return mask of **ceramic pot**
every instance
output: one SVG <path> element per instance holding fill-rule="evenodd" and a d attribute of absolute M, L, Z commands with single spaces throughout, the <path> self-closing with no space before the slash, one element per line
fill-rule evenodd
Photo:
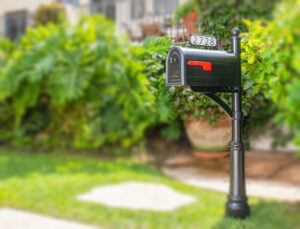
<path fill-rule="evenodd" d="M 218 120 L 215 124 L 208 123 L 210 122 L 206 120 L 197 120 L 191 119 L 184 122 L 185 130 L 188 138 L 193 147 L 194 147 L 196 156 L 200 153 L 206 153 L 208 158 L 213 157 L 212 153 L 216 153 L 220 156 L 223 152 L 223 157 L 228 156 L 229 148 L 229 144 L 231 140 L 231 119 L 226 117 L 226 118 Z"/>

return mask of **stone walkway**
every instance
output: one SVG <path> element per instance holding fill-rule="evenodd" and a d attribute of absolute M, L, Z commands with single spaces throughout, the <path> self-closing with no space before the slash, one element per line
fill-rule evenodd
<path fill-rule="evenodd" d="M 98 187 L 85 194 L 78 196 L 78 199 L 82 201 L 92 202 L 105 205 L 111 207 L 139 210 L 164 211 L 172 211 L 182 206 L 188 205 L 195 202 L 195 198 L 190 195 L 180 193 L 165 185 L 145 182 L 133 182 L 125 182 L 117 184 Z M 98 229 L 95 227 L 90 226 L 61 219 L 57 219 L 33 213 L 8 208 L 0 209 L 0 229 Z"/>
<path fill-rule="evenodd" d="M 293 157 L 288 155 L 264 153 L 247 153 L 246 156 L 247 194 L 250 196 L 260 197 L 285 201 L 300 201 L 300 186 L 299 182 L 300 166 L 299 159 Z M 188 184 L 207 189 L 228 193 L 229 187 L 229 159 L 208 160 L 198 159 L 190 155 L 176 155 L 166 160 L 162 169 L 165 174 L 175 179 Z"/>
<path fill-rule="evenodd" d="M 260 197 L 279 200 L 284 201 L 300 201 L 300 186 L 292 185 L 284 183 L 271 181 L 251 179 L 247 179 L 247 195 L 250 196 Z M 176 169 L 164 168 L 163 171 L 165 174 L 182 182 L 188 184 L 199 187 L 221 192 L 228 193 L 229 185 L 229 178 L 220 176 L 216 177 L 201 175 L 197 173 L 197 169 L 191 168 L 180 168 Z"/>
<path fill-rule="evenodd" d="M 98 228 L 78 223 L 72 222 L 65 220 L 52 218 L 36 214 L 13 209 L 6 208 L 4 209 L 0 209 L 0 228 L 3 229 L 100 229 Z"/>
<path fill-rule="evenodd" d="M 189 195 L 180 193 L 173 189 L 165 185 L 146 182 L 136 182 L 133 181 L 129 182 L 125 182 L 117 184 L 104 186 L 95 188 L 89 192 L 78 197 L 79 200 L 84 201 L 102 204 L 111 207 L 139 210 L 164 211 L 172 211 L 182 206 L 190 204 L 194 202 L 195 198 Z"/>

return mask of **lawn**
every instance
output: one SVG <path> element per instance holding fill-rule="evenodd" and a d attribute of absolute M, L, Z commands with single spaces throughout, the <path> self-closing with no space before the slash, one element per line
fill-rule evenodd
<path fill-rule="evenodd" d="M 162 228 L 181 229 L 216 228 L 261 228 L 265 229 L 270 228 L 299 228 L 300 222 L 300 204 L 281 203 L 269 200 L 250 199 L 252 210 L 252 216 L 246 220 L 232 220 L 224 217 L 224 206 L 226 199 L 226 195 L 186 185 L 168 178 L 152 167 L 138 162 L 133 158 L 106 159 L 93 155 L 76 154 L 71 155 L 63 152 L 43 153 L 37 152 L 33 153 L 6 149 L 0 149 L 0 206 L 16 208 L 56 217 L 77 221 L 106 228 L 120 229 L 124 228 L 137 229 L 150 228 L 157 229 Z M 193 204 L 169 213 L 162 213 L 147 211 L 137 211 L 111 208 L 95 204 L 81 202 L 76 199 L 77 195 L 84 193 L 96 186 L 133 180 L 146 181 L 165 184 L 183 193 L 188 193 L 198 200 Z"/>

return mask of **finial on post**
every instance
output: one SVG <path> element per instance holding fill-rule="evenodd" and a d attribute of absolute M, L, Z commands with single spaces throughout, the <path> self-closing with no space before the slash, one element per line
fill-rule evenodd
<path fill-rule="evenodd" d="M 232 53 L 233 53 L 239 57 L 240 59 L 240 38 L 239 33 L 240 35 L 239 29 L 235 27 L 236 28 L 233 28 L 231 32 L 232 36 L 231 41 Z"/>
<path fill-rule="evenodd" d="M 239 36 L 240 33 L 238 28 L 236 27 L 232 29 L 231 32 L 232 36 Z"/>

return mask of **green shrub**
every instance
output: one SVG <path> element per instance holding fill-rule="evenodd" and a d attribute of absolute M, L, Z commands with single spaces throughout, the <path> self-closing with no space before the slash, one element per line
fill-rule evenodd
<path fill-rule="evenodd" d="M 189 88 L 166 88 L 165 83 L 164 74 L 165 70 L 164 66 L 167 52 L 172 43 L 168 39 L 162 38 L 149 38 L 144 43 L 144 47 L 149 52 L 144 57 L 145 70 L 156 98 L 158 98 L 156 108 L 162 108 L 157 110 L 158 117 L 163 117 L 158 122 L 162 122 L 168 125 L 176 124 L 163 131 L 167 136 L 171 132 L 180 130 L 178 122 L 174 122 L 179 116 L 181 120 L 194 119 L 207 119 L 212 123 L 225 117 L 225 113 L 213 102 L 202 94 L 190 91 Z M 202 25 L 201 30 L 206 33 L 213 34 L 222 39 L 228 39 L 230 36 L 230 31 L 234 26 L 238 26 L 245 31 L 246 27 L 242 21 L 243 18 L 255 19 L 261 17 L 269 19 L 272 14 L 272 9 L 277 0 L 267 1 L 248 1 L 230 2 L 222 0 L 215 1 L 205 0 L 196 0 L 200 10 L 198 11 Z M 254 93 L 256 84 L 245 74 L 243 74 L 243 85 L 244 89 L 243 106 L 243 112 L 248 124 L 252 126 L 254 120 L 259 126 L 266 119 L 272 110 L 267 100 L 262 93 Z M 188 12 L 197 9 L 192 0 L 178 9 L 176 15 L 181 17 Z M 219 94 L 229 105 L 231 101 L 230 94 Z M 267 111 L 260 112 L 262 107 L 268 107 Z M 227 49 L 230 47 L 225 45 Z"/>
<path fill-rule="evenodd" d="M 176 112 L 174 109 L 171 95 L 168 93 L 168 89 L 165 82 L 165 63 L 168 50 L 172 45 L 173 43 L 170 39 L 162 37 L 152 37 L 145 40 L 142 45 L 144 50 L 143 55 L 139 57 L 141 58 L 145 67 L 144 72 L 148 78 L 150 82 L 150 89 L 154 96 L 156 100 L 155 105 L 157 123 L 169 123 L 173 122 L 176 117 Z"/>
<path fill-rule="evenodd" d="M 8 39 L 4 38 L 0 38 L 0 67 L 2 67 L 6 62 L 9 58 L 9 57 L 13 50 L 14 46 L 12 42 Z"/>
<path fill-rule="evenodd" d="M 272 16 L 272 9 L 278 0 L 263 0 L 252 0 L 248 1 L 244 0 L 240 1 L 212 0 L 196 0 L 198 7 L 198 13 L 200 25 L 200 33 L 215 35 L 220 42 L 220 48 L 230 51 L 230 40 L 232 28 L 237 27 L 242 31 L 246 31 L 246 27 L 243 22 L 242 18 L 254 19 L 261 18 L 270 19 Z M 179 110 L 183 119 L 193 118 L 200 119 L 207 119 L 212 122 L 224 118 L 225 114 L 215 103 L 201 94 L 192 92 L 186 88 L 184 89 L 178 89 L 174 90 L 176 100 L 177 110 Z M 243 113 L 245 118 L 245 122 L 248 135 L 251 127 L 252 131 L 255 126 L 260 125 L 268 116 L 272 108 L 266 100 L 263 94 L 259 93 L 253 93 L 253 88 L 255 85 L 249 77 L 243 73 L 242 76 L 242 82 L 244 90 L 243 99 Z M 230 104 L 231 100 L 230 94 L 220 94 L 223 100 Z M 260 112 L 260 117 L 255 116 L 261 109 L 264 106 L 264 113 Z"/>
<path fill-rule="evenodd" d="M 66 16 L 64 15 L 66 14 L 64 6 L 58 3 L 54 2 L 53 3 L 47 4 L 43 4 L 39 6 L 34 16 L 34 18 L 33 20 L 35 25 L 41 25 L 39 24 L 45 25 L 49 23 L 53 23 L 55 24 L 60 23 L 64 21 Z"/>
<path fill-rule="evenodd" d="M 191 92 L 188 87 L 167 87 L 165 81 L 165 66 L 166 58 L 169 48 L 173 45 L 175 45 L 170 39 L 161 37 L 152 37 L 147 39 L 143 43 L 143 50 L 140 56 L 145 66 L 145 73 L 150 81 L 150 88 L 156 98 L 155 109 L 156 125 L 162 125 L 161 134 L 164 138 L 172 140 L 177 139 L 181 136 L 182 132 L 181 122 L 191 118 L 196 119 L 206 119 L 213 123 L 220 119 L 224 118 L 226 114 L 212 101 L 200 93 Z M 250 85 L 246 89 L 245 97 L 243 101 L 244 105 L 244 114 L 248 116 L 251 105 L 251 101 L 252 97 Z M 231 100 L 231 94 L 220 94 L 221 97 L 230 104 Z"/>
<path fill-rule="evenodd" d="M 255 83 L 253 93 L 257 94 L 262 93 L 275 104 L 279 112 L 276 117 L 277 120 L 289 127 L 292 132 L 295 136 L 295 142 L 300 146 L 300 98 L 299 94 L 300 86 L 300 82 L 299 78 L 300 74 L 300 16 L 299 12 L 300 8 L 300 0 L 288 0 L 279 5 L 274 15 L 274 19 L 268 22 L 258 20 L 253 22 L 246 21 L 250 33 L 244 35 L 243 45 L 245 52 L 243 58 L 245 60 L 243 68 L 245 72 Z"/>
<path fill-rule="evenodd" d="M 198 10 L 201 32 L 214 35 L 221 41 L 226 40 L 228 41 L 231 36 L 231 29 L 237 26 L 244 32 L 246 28 L 242 20 L 244 18 L 255 19 L 260 17 L 270 19 L 272 14 L 272 9 L 277 1 L 278 0 L 266 1 L 268 0 L 237 1 L 215 0 L 196 0 L 197 6 L 193 8 Z M 207 119 L 212 123 L 225 117 L 225 113 L 212 101 L 200 93 L 191 92 L 188 88 L 172 88 L 171 91 L 173 99 L 175 102 L 176 109 L 183 120 L 191 118 L 196 119 Z M 262 106 L 267 104 L 263 95 L 261 94 L 252 92 L 254 85 L 252 81 L 247 75 L 243 74 L 242 79 L 244 90 L 243 101 L 244 115 L 249 124 L 251 120 L 250 114 L 254 113 L 255 114 L 260 110 Z M 229 104 L 230 104 L 231 100 L 230 94 L 220 94 L 221 98 Z M 225 42 L 221 48 L 229 49 L 229 42 Z M 258 121 L 258 117 L 253 117 L 253 120 Z M 260 116 L 266 117 L 267 113 Z M 194 4 L 191 1 L 190 5 Z M 191 9 L 191 7 L 186 8 Z"/>
<path fill-rule="evenodd" d="M 221 108 L 220 108 L 208 98 L 202 94 L 193 92 L 187 87 L 167 87 L 165 81 L 165 66 L 166 58 L 169 48 L 173 45 L 175 45 L 170 39 L 161 37 L 153 37 L 146 39 L 143 43 L 143 51 L 141 51 L 139 56 L 143 61 L 145 67 L 144 71 L 150 81 L 150 89 L 156 98 L 155 109 L 156 124 L 163 124 L 165 128 L 161 132 L 163 136 L 168 139 L 176 139 L 180 137 L 182 131 L 181 128 L 180 121 L 184 121 L 190 119 L 206 119 L 213 123 L 220 119 L 224 118 L 226 115 Z M 252 85 L 249 79 L 245 78 L 243 82 L 245 85 L 245 90 L 243 102 L 244 108 L 244 115 L 248 117 L 252 104 L 253 96 L 257 96 L 252 94 Z M 224 100 L 229 104 L 231 103 L 231 94 L 219 94 L 222 98 Z"/>
<path fill-rule="evenodd" d="M 230 32 L 232 28 L 237 27 L 242 31 L 246 31 L 246 27 L 242 21 L 242 19 L 246 19 L 253 20 L 259 18 L 264 18 L 268 20 L 272 17 L 272 9 L 279 0 L 238 0 L 240 1 L 232 0 L 231 1 L 225 0 L 196 0 L 199 10 L 199 16 L 200 26 L 201 32 L 212 35 L 216 36 L 219 40 L 226 39 L 230 38 L 231 35 Z"/>
<path fill-rule="evenodd" d="M 210 108 L 214 110 L 219 107 L 210 104 L 209 99 L 199 93 L 191 92 L 188 88 L 170 87 L 166 87 L 165 76 L 165 66 L 167 54 L 169 49 L 173 44 L 173 43 L 170 39 L 161 37 L 153 37 L 146 39 L 143 43 L 143 47 L 145 50 L 142 57 L 145 68 L 145 73 L 150 81 L 150 86 L 155 96 L 156 100 L 157 122 L 162 123 L 171 124 L 179 117 L 184 120 L 188 118 L 191 114 L 195 118 L 205 118 L 216 119 L 216 116 L 211 116 L 211 112 Z M 222 116 L 223 114 L 220 109 L 219 115 Z"/>
<path fill-rule="evenodd" d="M 10 141 L 16 144 L 28 144 L 46 147 L 66 147 L 79 149 L 114 148 L 127 148 L 143 139 L 145 129 L 153 122 L 153 108 L 154 99 L 148 88 L 149 82 L 143 73 L 142 63 L 134 58 L 129 49 L 130 43 L 123 37 L 115 37 L 115 29 L 113 23 L 99 16 L 90 18 L 84 18 L 76 25 L 65 24 L 42 26 L 28 30 L 5 65 L 1 70 L 0 77 L 0 97 L 2 102 L 6 102 L 13 111 L 2 122 L 0 137 L 1 141 Z"/>
<path fill-rule="evenodd" d="M 165 66 L 166 58 L 169 48 L 174 44 L 170 39 L 163 37 L 151 37 L 144 40 L 142 44 L 142 53 L 141 51 L 139 57 L 143 62 L 144 67 L 145 65 L 144 72 L 150 82 L 149 89 L 153 94 L 155 98 L 155 107 L 154 105 L 156 119 L 155 124 L 162 127 L 161 130 L 161 135 L 165 138 L 171 140 L 178 139 L 181 135 L 181 130 L 178 113 L 174 104 L 172 95 L 166 85 L 165 80 Z"/>

